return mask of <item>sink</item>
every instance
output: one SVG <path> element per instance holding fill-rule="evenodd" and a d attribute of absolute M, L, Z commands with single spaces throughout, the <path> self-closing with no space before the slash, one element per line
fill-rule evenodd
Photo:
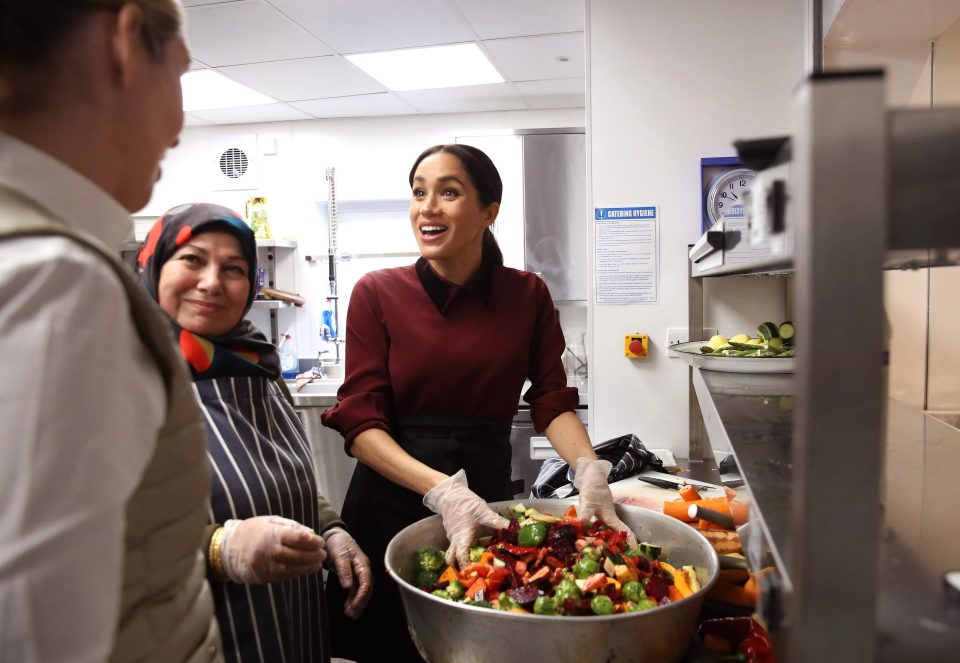
<path fill-rule="evenodd" d="M 343 381 L 338 378 L 321 378 L 305 385 L 299 392 L 294 383 L 288 382 L 295 406 L 301 407 L 316 406 L 324 406 L 328 407 L 336 403 L 336 394 Z"/>

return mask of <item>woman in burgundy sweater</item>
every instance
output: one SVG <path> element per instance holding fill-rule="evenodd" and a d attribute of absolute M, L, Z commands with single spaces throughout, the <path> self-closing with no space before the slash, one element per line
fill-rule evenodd
<path fill-rule="evenodd" d="M 585 428 L 573 411 L 578 403 L 577 389 L 567 387 L 562 361 L 564 340 L 552 299 L 544 282 L 534 274 L 507 268 L 490 228 L 498 214 L 502 192 L 501 178 L 491 160 L 481 150 L 465 145 L 437 145 L 421 153 L 410 172 L 410 220 L 422 257 L 412 266 L 374 271 L 360 279 L 351 293 L 346 336 L 346 378 L 338 394 L 338 403 L 323 414 L 323 423 L 343 434 L 347 452 L 358 459 L 341 516 L 374 564 L 375 581 L 372 601 L 357 622 L 338 618 L 340 610 L 331 610 L 334 654 L 365 663 L 420 660 L 408 634 L 397 587 L 385 572 L 383 558 L 388 541 L 401 529 L 435 511 L 441 513 L 450 543 L 448 562 L 466 565 L 469 548 L 484 527 L 504 527 L 507 521 L 491 510 L 485 502 L 512 499 L 510 430 L 525 378 L 532 382 L 523 399 L 530 404 L 535 429 L 544 432 L 559 455 L 576 469 L 580 517 L 596 515 L 612 526 L 627 529 L 616 517 L 606 479 L 611 464 L 596 459 Z M 344 602 L 333 582 L 328 595 L 332 605 Z"/>

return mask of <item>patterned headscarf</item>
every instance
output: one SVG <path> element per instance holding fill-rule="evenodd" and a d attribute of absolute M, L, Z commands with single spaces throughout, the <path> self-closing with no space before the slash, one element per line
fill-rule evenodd
<path fill-rule="evenodd" d="M 238 239 L 244 257 L 248 263 L 249 293 L 244 315 L 249 311 L 257 292 L 257 262 L 256 243 L 253 231 L 239 214 L 223 206 L 205 203 L 191 203 L 172 208 L 157 220 L 149 232 L 138 256 L 138 265 L 142 283 L 154 300 L 158 302 L 159 280 L 162 267 L 182 245 L 198 234 L 216 231 L 229 233 Z M 273 379 L 280 375 L 280 360 L 276 349 L 257 328 L 244 318 L 236 326 L 221 336 L 208 338 L 184 329 L 172 320 L 179 348 L 191 369 L 195 381 L 230 376 L 261 376 Z"/>

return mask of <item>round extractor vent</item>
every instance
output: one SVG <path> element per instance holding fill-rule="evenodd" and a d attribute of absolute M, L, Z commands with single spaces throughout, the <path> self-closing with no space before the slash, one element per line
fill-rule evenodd
<path fill-rule="evenodd" d="M 246 172 L 249 166 L 249 160 L 247 155 L 239 148 L 232 147 L 225 150 L 220 157 L 220 169 L 225 176 L 232 179 L 237 179 L 243 176 Z"/>

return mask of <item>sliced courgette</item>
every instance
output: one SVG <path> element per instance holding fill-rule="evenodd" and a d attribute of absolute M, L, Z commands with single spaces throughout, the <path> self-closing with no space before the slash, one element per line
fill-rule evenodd
<path fill-rule="evenodd" d="M 771 322 L 765 322 L 758 326 L 758 332 L 761 338 L 768 342 L 773 338 L 779 338 L 779 333 L 777 325 Z"/>

